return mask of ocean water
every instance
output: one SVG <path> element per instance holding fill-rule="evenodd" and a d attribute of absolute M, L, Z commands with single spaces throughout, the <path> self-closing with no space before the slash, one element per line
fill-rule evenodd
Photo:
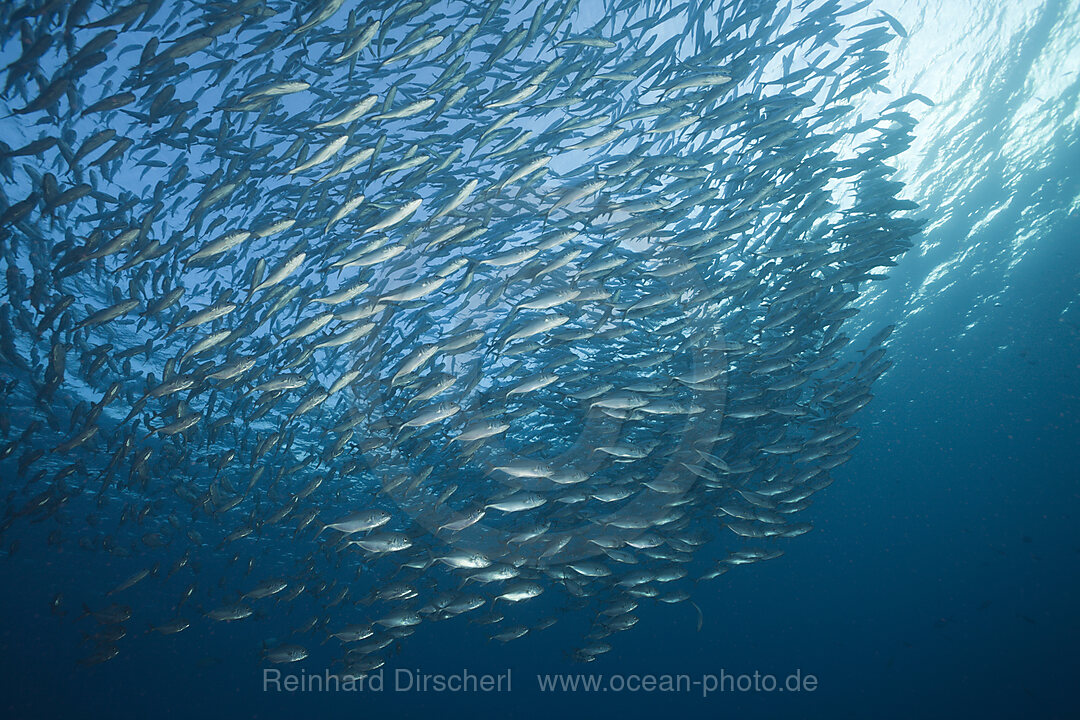
<path fill-rule="evenodd" d="M 916 91 L 935 103 L 908 107 L 915 120 L 911 144 L 888 161 L 924 228 L 881 281 L 860 285 L 859 311 L 845 328 L 857 349 L 885 325 L 896 325 L 886 347 L 891 365 L 870 388 L 873 399 L 852 418 L 861 441 L 799 518 L 814 525 L 808 534 L 782 540 L 783 556 L 687 585 L 693 604 L 640 602 L 636 627 L 609 638 L 611 648 L 586 664 L 573 656 L 597 611 L 551 587 L 529 604 L 537 617 L 556 616 L 555 626 L 506 643 L 489 639 L 491 628 L 462 618 L 426 623 L 382 653 L 382 689 L 353 692 L 282 692 L 266 686 L 267 670 L 310 675 L 341 671 L 339 645 L 325 630 L 292 636 L 308 616 L 349 618 L 342 607 L 290 606 L 270 598 L 252 601 L 256 616 L 235 622 L 212 622 L 200 614 L 232 600 L 271 574 L 244 572 L 249 555 L 266 565 L 303 567 L 313 536 L 258 534 L 237 563 L 208 531 L 192 575 L 200 589 L 184 613 L 192 627 L 167 637 L 147 629 L 171 618 L 181 589 L 192 580 L 162 578 L 187 542 L 178 531 L 163 548 L 140 548 L 130 556 L 79 547 L 78 538 L 114 535 L 120 546 L 132 545 L 170 510 L 185 522 L 196 511 L 176 497 L 173 475 L 152 481 L 144 495 L 126 499 L 132 509 L 155 505 L 149 520 L 116 524 L 122 501 L 102 507 L 78 495 L 48 515 L 18 512 L 45 484 L 28 489 L 16 466 L 27 445 L 2 461 L 5 526 L 1 533 L 0 708 L 6 717 L 405 717 L 660 717 L 673 713 L 709 717 L 1075 717 L 1080 549 L 1077 526 L 1080 455 L 1080 134 L 1080 3 L 1049 0 L 875 0 L 844 23 L 889 12 L 907 33 L 888 42 L 888 91 L 855 98 L 857 116 L 870 119 L 896 97 Z M 115 658 L 87 666 L 96 644 L 82 636 L 99 631 L 80 607 L 97 610 L 115 601 L 132 606 Z M 417 690 L 417 676 L 459 673 L 509 675 L 507 692 Z M 356 554 L 343 569 L 329 565 L 305 576 L 312 587 L 320 576 L 389 582 L 399 575 Z M 299 663 L 269 665 L 261 650 L 298 641 L 311 655 Z M 12 428 L 24 429 L 38 411 L 17 390 L 5 400 Z M 35 138 L 31 119 L 3 120 L 0 138 L 15 148 Z M 582 34 L 604 16 L 604 5 L 583 1 L 570 22 Z M 157 561 L 162 569 L 136 586 L 107 597 L 109 589 Z M 105 445 L 91 446 L 80 459 L 95 474 L 109 463 Z M 344 515 L 337 496 L 317 497 L 323 523 Z M 10 201 L 26 196 L 24 174 L 4 190 Z M 670 677 L 679 689 L 630 689 Z M 589 443 L 589 430 L 573 427 L 565 432 Z M 46 464 L 58 441 L 40 441 Z M 459 494 L 471 492 L 470 477 L 461 474 Z M 700 574 L 708 564 L 698 556 L 690 565 Z M 19 369 L 5 366 L 4 377 L 20 379 Z M 64 596 L 59 612 L 50 609 L 57 592 Z M 693 526 L 730 539 L 725 529 Z M 598 686 L 563 689 L 567 680 Z"/>

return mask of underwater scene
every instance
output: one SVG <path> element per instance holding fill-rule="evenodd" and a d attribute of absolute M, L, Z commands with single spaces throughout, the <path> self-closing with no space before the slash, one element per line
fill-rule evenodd
<path fill-rule="evenodd" d="M 838 718 L 1078 718 L 1080 524 L 1080 0 L 5 0 L 0 3 L 0 651 L 0 718 L 181 718 Z"/>

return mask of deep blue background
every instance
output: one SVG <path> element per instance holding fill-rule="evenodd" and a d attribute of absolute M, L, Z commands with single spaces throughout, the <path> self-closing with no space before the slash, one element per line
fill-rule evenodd
<path fill-rule="evenodd" d="M 895 365 L 874 387 L 875 400 L 857 417 L 863 443 L 805 514 L 817 529 L 787 544 L 783 558 L 738 569 L 694 592 L 705 618 L 699 633 L 691 606 L 642 607 L 639 627 L 615 639 L 613 650 L 591 665 L 573 665 L 565 655 L 581 628 L 568 619 L 548 632 L 504 646 L 486 641 L 486 629 L 457 622 L 422 628 L 386 666 L 436 672 L 502 672 L 513 668 L 514 693 L 503 695 L 446 694 L 282 695 L 261 693 L 260 625 L 207 626 L 172 637 L 126 638 L 115 661 L 85 669 L 75 663 L 85 654 L 72 621 L 76 606 L 60 621 L 48 612 L 55 580 L 78 574 L 81 553 L 24 543 L 21 551 L 3 562 L 0 602 L 0 718 L 75 717 L 147 718 L 346 717 L 574 717 L 603 713 L 623 719 L 695 712 L 706 717 L 886 718 L 1005 717 L 1071 718 L 1079 716 L 1075 691 L 1080 667 L 1078 484 L 1080 477 L 1080 281 L 1080 223 L 1071 204 L 1080 193 L 1076 139 L 1064 135 L 1048 150 L 1041 173 L 1011 189 L 990 175 L 972 187 L 946 224 L 930 231 L 945 247 L 935 256 L 912 252 L 886 282 L 893 299 L 874 307 L 871 325 L 903 320 L 888 346 Z M 568 694 L 540 696 L 536 690 L 536 673 L 774 673 L 782 678 L 797 669 L 816 676 L 820 685 L 814 693 L 786 694 Z M 1020 193 L 1042 228 L 1016 268 L 952 277 L 948 296 L 911 315 L 912 290 L 945 257 L 959 253 L 967 231 L 1012 192 Z M 1032 224 L 1034 216 L 1009 209 L 981 234 L 991 260 Z M 985 142 L 996 141 L 995 119 L 1005 100 L 984 105 Z M 107 589 L 128 571 L 119 566 L 99 583 Z M 129 623 L 133 635 L 146 628 L 142 619 Z"/>

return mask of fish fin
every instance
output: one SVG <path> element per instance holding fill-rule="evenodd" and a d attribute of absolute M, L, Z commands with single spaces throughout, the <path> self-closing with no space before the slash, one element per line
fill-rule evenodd
<path fill-rule="evenodd" d="M 697 618 L 696 629 L 699 633 L 701 631 L 703 624 L 703 615 L 702 611 L 698 605 L 692 601 L 689 602 L 695 609 L 697 613 Z"/>

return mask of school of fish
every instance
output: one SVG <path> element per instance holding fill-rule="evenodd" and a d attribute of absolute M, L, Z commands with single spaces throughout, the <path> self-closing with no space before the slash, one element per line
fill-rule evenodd
<path fill-rule="evenodd" d="M 857 348 L 850 342 L 860 297 L 909 247 L 922 226 L 888 163 L 912 140 L 914 94 L 890 99 L 884 112 L 863 118 L 857 105 L 867 94 L 888 97 L 888 44 L 902 41 L 905 29 L 867 0 L 364 1 L 22 0 L 0 4 L 4 85 L 0 113 L 0 243 L 6 270 L 0 320 L 0 539 L 8 556 L 71 552 L 111 589 L 88 595 L 79 579 L 57 578 L 55 609 L 88 632 L 86 664 L 140 651 L 135 631 L 206 632 L 220 622 L 263 623 L 266 663 L 294 663 L 318 651 L 348 674 L 371 673 L 408 636 L 441 621 L 461 622 L 502 643 L 540 632 L 567 611 L 590 619 L 572 655 L 585 663 L 610 650 L 613 636 L 634 627 L 642 604 L 691 602 L 723 591 L 716 579 L 734 567 L 779 557 L 787 541 L 810 530 L 808 506 L 860 441 L 854 418 L 887 368 L 888 326 Z"/>

